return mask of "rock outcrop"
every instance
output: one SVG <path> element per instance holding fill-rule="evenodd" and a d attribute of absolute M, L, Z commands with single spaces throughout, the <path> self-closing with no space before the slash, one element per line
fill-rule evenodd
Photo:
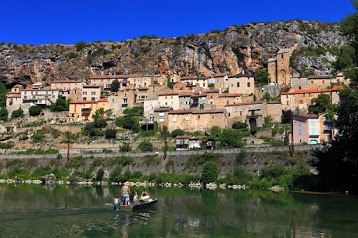
<path fill-rule="evenodd" d="M 278 51 L 283 48 L 289 48 L 293 54 L 291 60 L 292 71 L 303 75 L 309 73 L 326 74 L 331 72 L 330 66 L 335 60 L 334 51 L 347 42 L 346 38 L 342 35 L 337 24 L 293 20 L 293 21 L 266 23 L 255 23 L 238 26 L 232 26 L 222 31 L 213 31 L 205 34 L 180 36 L 175 38 L 161 38 L 145 36 L 121 42 L 98 42 L 88 43 L 80 42 L 73 45 L 50 44 L 37 46 L 29 45 L 18 45 L 7 43 L 0 43 L 0 81 L 10 87 L 18 83 L 25 85 L 40 81 L 46 83 L 60 79 L 77 79 L 86 80 L 90 75 L 142 73 L 147 74 L 165 74 L 194 75 L 200 72 L 230 72 L 234 74 L 242 72 L 251 73 L 257 69 L 266 67 L 268 58 L 275 57 Z"/>

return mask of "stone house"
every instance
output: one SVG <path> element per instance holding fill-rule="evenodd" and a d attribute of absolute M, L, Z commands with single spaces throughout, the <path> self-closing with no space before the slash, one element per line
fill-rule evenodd
<path fill-rule="evenodd" d="M 123 110 L 127 108 L 131 108 L 135 106 L 136 106 L 136 91 L 132 89 L 128 88 L 124 89 L 123 89 L 119 91 L 118 90 L 118 95 L 120 104 L 119 105 L 121 108 Z"/>
<path fill-rule="evenodd" d="M 157 122 L 159 127 L 167 126 L 168 128 L 168 113 L 173 109 L 169 107 L 159 107 L 154 109 L 154 121 L 156 121 Z"/>
<path fill-rule="evenodd" d="M 214 74 L 207 78 L 208 87 L 212 89 L 219 89 L 222 91 L 228 88 L 228 82 L 229 74 L 227 73 L 220 73 L 218 74 Z"/>
<path fill-rule="evenodd" d="M 148 87 L 139 87 L 137 88 L 136 89 L 136 98 L 135 102 L 136 106 L 143 106 L 144 102 L 144 101 L 148 99 L 149 89 Z"/>
<path fill-rule="evenodd" d="M 242 122 L 248 125 L 250 129 L 263 126 L 264 120 L 265 117 L 269 116 L 272 118 L 272 122 L 277 123 L 281 122 L 282 111 L 280 102 L 270 102 L 263 101 L 259 102 L 255 102 L 235 104 L 230 104 L 225 106 L 225 110 L 227 111 L 228 119 L 228 125 L 230 128 L 232 124 L 237 121 Z"/>
<path fill-rule="evenodd" d="M 185 84 L 188 86 L 196 86 L 200 88 L 208 88 L 207 77 L 188 76 L 187 76 L 181 78 L 181 82 L 187 83 Z"/>
<path fill-rule="evenodd" d="M 329 76 L 317 75 L 312 75 L 305 78 L 291 78 L 291 85 L 290 83 L 291 90 L 301 90 L 315 89 L 322 90 L 331 88 L 331 86 L 335 80 Z"/>
<path fill-rule="evenodd" d="M 70 91 L 76 88 L 82 88 L 84 84 L 84 83 L 79 81 L 73 80 L 56 80 L 52 82 L 51 83 L 50 88 L 64 91 Z"/>
<path fill-rule="evenodd" d="M 146 87 L 154 83 L 154 78 L 153 80 L 152 76 L 148 75 L 132 74 L 129 79 L 130 85 L 134 88 L 139 88 Z"/>
<path fill-rule="evenodd" d="M 308 110 L 308 106 L 312 105 L 313 102 L 312 99 L 316 98 L 321 94 L 326 94 L 330 96 L 332 104 L 337 104 L 339 101 L 339 90 L 341 90 L 344 88 L 341 86 L 335 86 L 331 89 L 327 89 L 321 90 L 316 89 L 300 90 L 294 90 L 291 92 L 282 92 L 281 95 L 281 102 L 285 109 L 286 110 L 298 108 L 300 111 L 307 112 Z"/>
<path fill-rule="evenodd" d="M 108 108 L 108 100 L 104 98 L 102 98 L 97 101 L 83 101 L 85 100 L 71 102 L 69 108 L 69 113 L 68 122 L 78 122 L 89 121 L 93 121 L 93 120 L 92 116 L 96 113 L 95 112 L 101 108 L 102 108 L 106 111 Z"/>
<path fill-rule="evenodd" d="M 83 99 L 83 87 L 79 88 L 75 88 L 77 87 L 74 88 L 69 91 L 68 99 L 70 99 L 72 101 L 79 101 Z"/>
<path fill-rule="evenodd" d="M 158 98 L 161 107 L 170 107 L 176 110 L 180 108 L 179 101 L 179 94 L 177 93 L 172 92 L 170 93 L 158 94 Z"/>
<path fill-rule="evenodd" d="M 191 109 L 187 110 L 172 110 L 168 112 L 168 118 L 167 123 L 168 131 L 171 132 L 176 129 L 181 129 L 188 132 L 201 131 L 205 131 L 210 130 L 210 128 L 214 126 L 218 126 L 221 128 L 227 128 L 227 115 L 225 109 L 203 110 L 198 110 Z"/>
<path fill-rule="evenodd" d="M 33 88 L 29 87 L 21 91 L 21 97 L 23 105 L 26 104 L 30 106 L 33 105 L 45 106 L 49 106 L 53 103 L 55 103 L 59 96 L 60 92 L 60 91 L 56 89 L 44 88 Z"/>
<path fill-rule="evenodd" d="M 111 85 L 114 80 L 118 80 L 119 84 L 119 89 L 121 89 L 126 88 L 129 84 L 129 79 L 131 75 L 107 75 L 103 76 L 91 76 L 90 79 L 90 85 L 99 85 L 101 88 L 101 90 L 108 91 L 112 90 L 111 89 Z"/>
<path fill-rule="evenodd" d="M 241 94 L 239 93 L 222 93 L 215 95 L 218 97 L 214 97 L 213 104 L 216 107 L 214 108 L 218 108 L 222 109 L 225 108 L 226 105 L 233 104 L 238 104 L 242 103 L 241 98 Z"/>
<path fill-rule="evenodd" d="M 254 77 L 249 75 L 243 74 L 239 74 L 231 76 L 228 79 L 228 92 L 231 93 L 239 93 L 245 95 L 253 95 L 255 90 L 255 84 L 254 86 L 255 80 L 254 82 Z"/>
<path fill-rule="evenodd" d="M 173 92 L 179 93 L 182 92 L 186 92 L 191 91 L 191 89 L 187 87 L 187 84 L 183 82 L 178 82 L 174 84 L 173 87 Z"/>
<path fill-rule="evenodd" d="M 85 85 L 83 86 L 82 95 L 83 95 L 82 98 L 83 101 L 96 101 L 100 99 L 101 95 L 101 86 L 99 85 Z"/>

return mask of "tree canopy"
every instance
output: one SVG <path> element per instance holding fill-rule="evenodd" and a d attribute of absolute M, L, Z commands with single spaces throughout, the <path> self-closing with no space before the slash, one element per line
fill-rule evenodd
<path fill-rule="evenodd" d="M 316 98 L 312 99 L 313 105 L 310 105 L 308 108 L 309 113 L 320 114 L 320 113 L 329 112 L 334 112 L 335 108 L 335 106 L 331 103 L 331 99 L 329 95 L 325 94 L 321 94 Z"/>
<path fill-rule="evenodd" d="M 270 79 L 269 74 L 266 69 L 257 69 L 254 74 L 254 76 L 256 83 L 260 85 L 264 85 L 268 84 L 269 80 Z"/>
<path fill-rule="evenodd" d="M 341 30 L 343 34 L 347 36 L 350 41 L 349 45 L 343 46 L 340 50 L 337 60 L 334 66 L 337 71 L 342 71 L 345 75 L 351 79 L 351 85 L 358 85 L 358 68 L 356 67 L 358 64 L 358 58 L 356 52 L 358 52 L 358 0 L 352 0 L 352 4 L 357 11 L 351 14 L 348 14 L 340 23 Z"/>

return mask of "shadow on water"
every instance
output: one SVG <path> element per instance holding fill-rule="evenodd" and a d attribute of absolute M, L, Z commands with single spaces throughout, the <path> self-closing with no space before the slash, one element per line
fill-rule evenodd
<path fill-rule="evenodd" d="M 0 186 L 0 237 L 172 237 L 309 237 L 358 237 L 358 207 L 357 198 L 316 196 L 303 194 L 277 193 L 266 191 L 247 190 L 243 191 L 223 190 L 212 191 L 206 190 L 196 190 L 173 188 L 168 189 L 158 188 L 149 189 L 150 196 L 158 198 L 158 203 L 152 207 L 132 212 L 122 211 L 114 211 L 112 206 L 108 206 L 120 187 L 76 187 L 68 186 L 46 187 L 22 185 L 18 186 Z M 139 191 L 145 188 L 135 188 Z"/>

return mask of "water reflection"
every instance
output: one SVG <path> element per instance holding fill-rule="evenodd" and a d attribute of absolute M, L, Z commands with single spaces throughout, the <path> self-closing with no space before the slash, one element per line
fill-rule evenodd
<path fill-rule="evenodd" d="M 358 237 L 358 204 L 356 198 L 348 197 L 333 197 L 248 190 L 244 191 L 201 191 L 185 189 L 168 189 L 152 188 L 149 192 L 153 197 L 157 197 L 159 201 L 153 209 L 132 212 L 118 211 L 113 211 L 111 206 L 106 206 L 118 191 L 120 187 L 75 187 L 57 186 L 53 187 L 0 185 L 0 237 L 149 237 L 318 237 Z"/>

